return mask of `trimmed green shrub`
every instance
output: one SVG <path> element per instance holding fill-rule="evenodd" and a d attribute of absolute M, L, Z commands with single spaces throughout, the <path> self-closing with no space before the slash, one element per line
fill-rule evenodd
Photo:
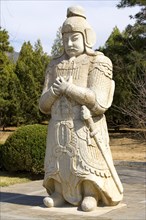
<path fill-rule="evenodd" d="M 4 169 L 3 168 L 2 157 L 3 152 L 4 144 L 0 143 L 0 170 Z"/>
<path fill-rule="evenodd" d="M 36 125 L 29 125 L 21 127 L 12 134 L 6 141 L 3 148 L 2 159 L 4 168 L 7 170 L 12 171 L 25 171 L 30 172 L 36 174 L 41 174 L 43 173 L 45 152 L 46 144 L 47 131 L 47 127 L 48 126 L 35 124 Z"/>

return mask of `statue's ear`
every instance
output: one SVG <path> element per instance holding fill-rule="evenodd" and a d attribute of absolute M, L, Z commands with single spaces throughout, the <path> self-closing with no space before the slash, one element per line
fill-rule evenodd
<path fill-rule="evenodd" d="M 86 28 L 85 30 L 86 40 L 86 45 L 89 47 L 93 47 L 93 46 L 96 42 L 96 35 L 94 31 L 90 28 Z"/>

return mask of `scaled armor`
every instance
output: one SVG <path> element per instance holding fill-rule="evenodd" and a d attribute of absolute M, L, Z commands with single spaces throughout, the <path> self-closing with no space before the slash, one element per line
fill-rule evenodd
<path fill-rule="evenodd" d="M 54 180 L 58 181 L 62 187 L 62 194 L 65 200 L 74 205 L 79 205 L 82 200 L 82 185 L 85 180 L 92 182 L 99 200 L 106 205 L 116 205 L 121 201 L 123 194 L 118 189 L 107 165 L 94 139 L 95 134 L 103 148 L 104 153 L 107 155 L 110 162 L 110 166 L 114 169 L 109 143 L 109 138 L 107 129 L 106 120 L 104 113 L 111 105 L 113 99 L 114 89 L 114 82 L 112 79 L 112 64 L 109 58 L 107 58 L 102 52 L 96 52 L 96 55 L 91 55 L 83 54 L 72 60 L 68 60 L 65 54 L 51 62 L 47 68 L 44 89 L 40 101 L 40 108 L 43 113 L 47 114 L 51 114 L 51 118 L 49 122 L 45 162 L 45 176 L 43 185 L 47 190 L 50 195 L 54 192 Z M 53 90 L 52 85 L 58 76 L 62 76 L 66 79 L 70 76 L 72 77 L 72 81 L 67 88 L 64 94 L 60 96 L 56 95 Z M 94 134 L 92 135 L 85 121 L 82 116 L 82 107 L 85 105 L 90 110 L 95 126 Z"/>

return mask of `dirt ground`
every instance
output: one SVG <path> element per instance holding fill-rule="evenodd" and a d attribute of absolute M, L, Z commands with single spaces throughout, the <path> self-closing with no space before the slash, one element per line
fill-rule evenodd
<path fill-rule="evenodd" d="M 146 141 L 140 137 L 138 133 L 132 133 L 128 132 L 126 133 L 110 133 L 110 145 L 113 157 L 114 160 L 131 161 L 133 161 L 146 162 Z"/>
<path fill-rule="evenodd" d="M 143 139 L 141 137 L 139 133 L 140 132 L 136 132 L 124 131 L 116 133 L 112 132 L 109 131 L 110 139 L 110 144 L 113 157 L 114 160 L 133 161 L 137 161 L 146 162 L 146 141 Z M 1 131 L 0 132 L 0 143 L 4 143 L 8 136 L 12 134 L 15 129 L 15 128 L 8 129 L 8 127 L 5 132 Z"/>

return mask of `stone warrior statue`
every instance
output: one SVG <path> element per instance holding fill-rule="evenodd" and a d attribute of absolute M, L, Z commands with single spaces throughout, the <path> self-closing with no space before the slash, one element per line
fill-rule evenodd
<path fill-rule="evenodd" d="M 114 82 L 112 79 L 112 64 L 109 58 L 102 53 L 93 51 L 92 47 L 95 43 L 95 34 L 86 19 L 84 11 L 81 7 L 77 6 L 68 8 L 67 13 L 67 18 L 63 24 L 62 29 L 64 52 L 61 56 L 55 59 L 50 62 L 46 71 L 45 83 L 42 95 L 40 99 L 40 110 L 45 114 L 50 114 L 51 118 L 49 122 L 47 139 L 47 143 L 45 161 L 45 176 L 43 184 L 50 196 L 44 198 L 44 203 L 47 207 L 62 206 L 66 201 L 71 204 L 77 206 L 81 206 L 82 211 L 91 211 L 99 205 L 115 206 L 122 200 L 123 194 L 123 190 L 122 185 L 113 164 L 112 157 L 109 145 L 109 138 L 107 129 L 106 120 L 104 113 L 111 105 L 113 99 L 114 89 Z"/>

